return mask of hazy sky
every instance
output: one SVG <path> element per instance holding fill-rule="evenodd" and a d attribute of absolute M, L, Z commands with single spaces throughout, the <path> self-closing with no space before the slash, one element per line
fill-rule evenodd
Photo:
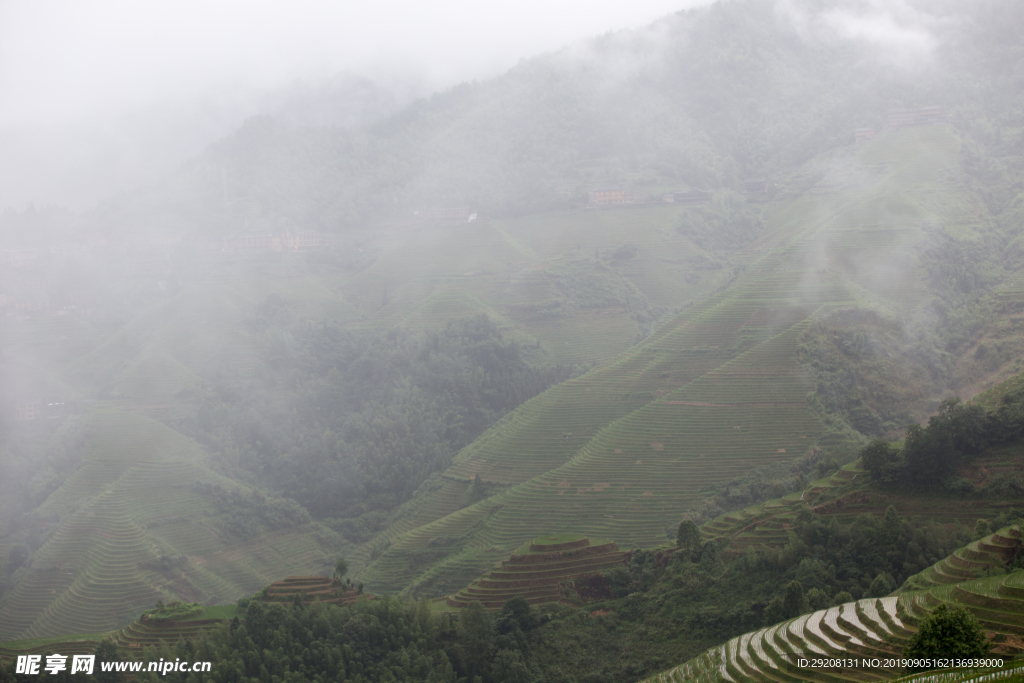
<path fill-rule="evenodd" d="M 496 2 L 379 0 L 372 2 L 197 0 L 150 2 L 135 0 L 0 0 L 0 209 L 53 202 L 83 208 L 114 191 L 149 182 L 259 110 L 260 94 L 300 82 L 313 85 L 341 72 L 355 73 L 386 83 L 396 79 L 425 91 L 500 73 L 525 58 L 612 30 L 642 26 L 666 14 L 710 0 L 523 0 Z"/>
<path fill-rule="evenodd" d="M 525 57 L 611 30 L 639 26 L 698 1 L 690 0 L 634 0 L 630 2 L 603 0 L 517 0 L 513 2 L 378 0 L 374 2 L 195 0 L 144 3 L 137 0 L 0 0 L 0 123 L 77 118 L 84 114 L 203 94 L 225 85 L 271 87 L 299 76 L 317 78 L 342 69 L 370 72 L 388 69 L 417 72 L 437 85 L 498 73 Z"/>

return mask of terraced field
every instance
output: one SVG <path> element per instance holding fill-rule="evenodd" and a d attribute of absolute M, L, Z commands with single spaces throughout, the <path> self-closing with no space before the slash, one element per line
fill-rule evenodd
<path fill-rule="evenodd" d="M 92 654 L 101 641 L 111 639 L 124 656 L 137 658 L 143 647 L 166 645 L 173 646 L 181 639 L 195 639 L 201 632 L 212 629 L 235 615 L 235 605 L 223 605 L 212 607 L 205 607 L 199 615 L 166 619 L 151 618 L 144 615 L 116 631 L 7 642 L 0 646 L 0 659 L 12 659 L 23 654 Z"/>
<path fill-rule="evenodd" d="M 753 465 L 798 457 L 813 445 L 822 428 L 803 402 L 811 387 L 796 361 L 796 339 L 814 311 L 846 300 L 846 290 L 831 282 L 820 283 L 793 301 L 784 296 L 801 280 L 801 273 L 773 273 L 748 286 L 692 307 L 635 350 L 577 380 L 567 382 L 524 404 L 463 451 L 445 475 L 445 483 L 407 507 L 390 533 L 396 542 L 359 577 L 375 590 L 397 590 L 427 561 L 444 557 L 445 563 L 415 591 L 427 594 L 452 591 L 498 561 L 531 536 L 539 524 L 553 532 L 565 530 L 610 539 L 628 547 L 664 544 L 671 527 L 711 484 L 738 475 Z M 474 476 L 498 485 L 502 492 L 470 508 L 451 509 Z M 460 545 L 458 558 L 446 551 Z"/>
<path fill-rule="evenodd" d="M 92 415 L 87 452 L 79 469 L 40 508 L 40 513 L 63 521 L 44 546 L 39 549 L 26 577 L 5 596 L 0 611 L 0 639 L 36 638 L 71 632 L 85 633 L 107 631 L 127 623 L 159 599 L 210 602 L 234 600 L 267 584 L 274 576 L 322 568 L 328 551 L 301 527 L 263 534 L 245 543 L 224 537 L 208 520 L 215 515 L 208 501 L 192 487 L 199 481 L 235 488 L 235 484 L 205 468 L 202 452 L 195 443 L 159 423 L 137 415 L 107 410 Z M 171 569 L 159 570 L 161 557 L 181 558 Z"/>
<path fill-rule="evenodd" d="M 340 293 L 360 314 L 360 325 L 376 328 L 395 324 L 438 324 L 463 316 L 484 312 L 531 343 L 539 341 L 546 359 L 552 362 L 583 362 L 608 360 L 632 345 L 640 328 L 622 304 L 610 303 L 582 308 L 568 314 L 546 314 L 537 310 L 545 304 L 573 297 L 560 286 L 556 267 L 567 264 L 635 286 L 652 305 L 674 308 L 707 296 L 729 276 L 721 267 L 698 269 L 716 261 L 675 230 L 682 208 L 669 205 L 628 207 L 605 211 L 562 211 L 519 218 L 496 219 L 441 227 L 411 223 L 378 245 L 381 253 L 374 264 L 337 288 Z M 630 258 L 607 267 L 611 252 L 628 244 L 636 251 Z"/>
<path fill-rule="evenodd" d="M 41 654 L 45 655 L 57 653 L 69 655 L 80 654 L 93 654 L 101 641 L 108 634 L 69 634 L 57 637 L 16 642 L 7 642 L 0 645 L 0 660 L 11 660 L 20 655 L 31 654 Z"/>
<path fill-rule="evenodd" d="M 900 612 L 897 597 L 862 600 L 815 612 L 732 639 L 680 666 L 647 679 L 653 683 L 676 683 L 684 681 L 757 681 L 774 682 L 812 680 L 835 682 L 854 680 L 885 680 L 899 675 L 899 670 L 868 667 L 824 670 L 799 667 L 798 659 L 853 657 L 884 658 L 899 654 L 902 642 L 914 632 L 913 627 Z"/>
<path fill-rule="evenodd" d="M 909 577 L 899 591 L 901 593 L 924 590 L 934 587 L 953 584 L 1002 571 L 1006 563 L 1022 551 L 1022 533 L 1018 526 L 1007 527 L 958 549 L 952 554 L 918 574 Z"/>
<path fill-rule="evenodd" d="M 927 672 L 903 677 L 893 680 L 901 683 L 986 683 L 1000 681 L 1006 681 L 1016 683 L 1024 679 L 1024 662 L 1015 662 L 996 669 L 967 669 L 939 672 Z"/>
<path fill-rule="evenodd" d="M 721 538 L 728 541 L 724 552 L 736 556 L 751 548 L 756 549 L 784 545 L 790 541 L 789 530 L 796 522 L 797 513 L 805 505 L 811 508 L 817 518 L 827 524 L 832 518 L 845 525 L 852 523 L 858 515 L 866 513 L 880 518 L 890 504 L 904 517 L 921 516 L 947 524 L 959 524 L 970 528 L 980 519 L 991 519 L 1013 508 L 1016 502 L 1012 499 L 966 500 L 873 490 L 865 472 L 858 460 L 844 466 L 835 473 L 823 479 L 812 482 L 802 491 L 747 508 L 725 514 L 704 524 L 700 529 L 705 539 Z M 950 572 L 960 580 L 974 575 L 957 573 L 952 567 L 965 564 L 958 556 L 972 551 L 959 549 L 957 558 L 949 558 L 924 572 L 929 576 L 915 590 L 948 581 L 931 581 L 932 571 Z M 994 449 L 977 460 L 980 466 L 996 472 L 1008 457 L 1007 450 L 1019 457 L 1017 448 L 1009 449 Z M 985 558 L 968 563 L 977 571 L 984 571 L 984 567 L 1002 567 L 1006 558 L 997 553 L 983 553 L 977 556 Z M 1013 545 L 1016 541 L 1001 539 L 993 542 Z M 1020 463 L 1018 457 L 1011 462 Z"/>
<path fill-rule="evenodd" d="M 165 644 L 172 647 L 180 640 L 194 639 L 203 632 L 214 628 L 233 616 L 235 607 L 232 605 L 204 608 L 202 614 L 186 618 L 174 619 L 157 619 L 144 616 L 135 620 L 115 633 L 113 639 L 118 648 L 130 656 L 144 647 Z"/>
<path fill-rule="evenodd" d="M 925 294 L 914 272 L 915 252 L 933 185 L 955 160 L 959 142 L 951 132 L 937 129 L 880 139 L 841 162 L 853 167 L 882 169 L 851 191 L 828 194 L 806 193 L 765 209 L 770 229 L 737 258 L 745 260 L 745 270 L 723 291 L 687 308 L 644 342 L 580 378 L 558 386 L 522 405 L 461 452 L 438 485 L 400 510 L 392 527 L 357 556 L 361 580 L 378 592 L 407 589 L 418 596 L 450 593 L 498 562 L 539 528 L 609 538 L 624 548 L 664 544 L 674 524 L 716 484 L 760 465 L 801 456 L 814 446 L 823 429 L 805 401 L 813 387 L 797 359 L 797 338 L 816 315 L 869 301 L 898 313 Z M 464 509 L 460 502 L 474 475 L 491 485 L 492 497 Z M 784 520 L 755 526 L 754 544 L 785 538 Z M 899 160 L 902 153 L 924 147 L 935 166 L 908 166 Z M 778 503 L 780 509 L 799 504 L 798 498 Z M 525 236 L 512 241 L 530 253 Z M 907 190 L 893 195 L 893 181 Z M 722 527 L 743 521 L 743 512 Z"/>
<path fill-rule="evenodd" d="M 274 531 L 243 543 L 224 538 L 209 520 L 209 504 L 191 488 L 196 481 L 236 486 L 208 470 L 197 445 L 143 415 L 165 418 L 175 407 L 161 403 L 221 360 L 245 377 L 247 358 L 237 336 L 222 333 L 226 319 L 237 325 L 265 297 L 278 293 L 298 317 L 325 318 L 374 329 L 395 323 L 429 324 L 484 311 L 551 361 L 599 361 L 597 368 L 526 403 L 465 449 L 435 485 L 399 510 L 387 531 L 350 557 L 368 589 L 438 596 L 458 591 L 538 532 L 566 531 L 609 539 L 624 548 L 664 544 L 683 513 L 702 500 L 711 486 L 759 465 L 798 457 L 814 446 L 823 428 L 804 400 L 813 386 L 800 367 L 795 340 L 816 315 L 864 301 L 897 313 L 912 305 L 922 292 L 913 256 L 924 224 L 938 214 L 957 217 L 958 230 L 972 230 L 959 189 L 942 185 L 959 156 L 956 134 L 939 127 L 879 137 L 830 161 L 843 188 L 824 192 L 792 190 L 764 207 L 766 227 L 758 240 L 731 256 L 726 268 L 677 229 L 683 207 L 653 206 L 604 211 L 561 212 L 405 232 L 380 245 L 377 261 L 356 276 L 313 269 L 290 255 L 227 265 L 200 288 L 145 313 L 78 360 L 74 374 L 89 381 L 105 373 L 115 402 L 98 405 L 89 456 L 40 512 L 62 525 L 38 554 L 27 576 L 0 604 L 0 639 L 115 628 L 158 598 L 206 601 L 232 600 L 279 576 L 320 572 L 330 551 L 303 528 Z M 570 315 L 550 315 L 543 306 L 572 297 L 564 273 L 575 268 L 641 294 L 650 305 L 681 310 L 641 344 L 632 346 L 640 327 L 621 302 L 579 307 Z M 779 517 L 743 532 L 753 544 L 784 538 L 786 522 Z M 474 475 L 486 484 L 491 497 L 464 508 L 462 502 Z M 48 343 L 74 335 L 56 324 L 45 330 L 25 330 L 20 344 L 44 333 Z M 170 572 L 146 569 L 161 557 L 183 557 L 185 564 Z M 634 256 L 617 262 L 610 254 L 631 243 Z M 752 523 L 740 512 L 722 526 Z M 778 502 L 778 513 L 798 504 L 800 498 Z"/>
<path fill-rule="evenodd" d="M 627 563 L 627 554 L 618 550 L 617 544 L 599 542 L 592 545 L 589 539 L 569 535 L 548 537 L 559 542 L 546 542 L 548 538 L 539 538 L 519 549 L 497 568 L 489 572 L 469 586 L 446 598 L 447 604 L 456 607 L 465 607 L 476 600 L 489 609 L 499 609 L 512 597 L 523 596 L 531 605 L 562 601 L 561 584 L 568 579 L 598 572 Z"/>
<path fill-rule="evenodd" d="M 864 657 L 883 659 L 900 654 L 905 640 L 916 631 L 914 624 L 939 604 L 957 601 L 976 616 L 993 644 L 992 654 L 1011 658 L 1024 651 L 1024 570 L 1011 574 L 970 581 L 930 590 L 904 593 L 899 596 L 862 600 L 804 615 L 795 619 L 735 638 L 680 666 L 647 679 L 653 683 L 678 683 L 683 681 L 720 682 L 761 681 L 765 682 L 815 680 L 821 681 L 884 680 L 899 676 L 900 670 L 860 666 L 841 669 L 816 669 L 799 667 L 797 659 L 826 658 L 850 659 L 859 663 Z"/>
<path fill-rule="evenodd" d="M 342 605 L 349 604 L 355 601 L 364 594 L 338 580 L 320 576 L 291 576 L 273 583 L 258 594 L 256 599 L 265 602 L 292 605 L 297 598 L 306 605 L 315 602 Z"/>
<path fill-rule="evenodd" d="M 823 610 L 737 637 L 674 669 L 647 679 L 657 683 L 689 681 L 762 681 L 766 682 L 810 680 L 838 681 L 853 680 L 882 680 L 898 676 L 900 671 L 875 668 L 801 669 L 796 658 L 883 658 L 901 653 L 904 641 L 917 630 L 914 625 L 940 604 L 956 602 L 971 611 L 978 619 L 993 645 L 992 654 L 1012 658 L 1024 652 L 1024 570 L 1006 574 L 1003 566 L 1021 550 L 1022 534 L 1020 527 L 1013 525 L 963 547 L 948 557 L 911 578 L 894 595 L 879 599 L 866 599 Z M 971 578 L 980 574 L 994 574 L 985 578 Z"/>

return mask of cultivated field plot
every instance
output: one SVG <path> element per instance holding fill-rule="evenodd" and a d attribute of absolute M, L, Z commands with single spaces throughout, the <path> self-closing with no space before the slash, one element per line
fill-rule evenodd
<path fill-rule="evenodd" d="M 685 681 L 720 682 L 762 681 L 766 682 L 816 680 L 830 682 L 884 680 L 898 675 L 899 671 L 876 668 L 820 669 L 800 668 L 798 659 L 829 658 L 833 657 L 882 658 L 898 655 L 903 640 L 913 632 L 913 627 L 896 615 L 896 598 L 861 600 L 809 614 L 735 638 L 673 669 L 645 680 L 660 683 L 677 683 Z"/>
<path fill-rule="evenodd" d="M 562 583 L 577 577 L 592 574 L 626 563 L 626 553 L 620 551 L 615 543 L 595 542 L 572 535 L 550 536 L 559 542 L 546 543 L 546 537 L 535 539 L 533 543 L 521 548 L 498 567 L 446 599 L 448 605 L 464 608 L 476 600 L 488 609 L 499 609 L 512 597 L 523 596 L 531 605 L 562 601 Z"/>
<path fill-rule="evenodd" d="M 214 628 L 233 617 L 236 609 L 233 604 L 212 607 L 201 607 L 193 614 L 163 618 L 144 615 L 116 631 L 7 642 L 0 646 L 0 659 L 12 659 L 23 654 L 93 654 L 100 642 L 111 639 L 121 652 L 121 657 L 140 659 L 144 647 L 173 647 L 181 640 L 194 639 L 203 632 Z"/>
<path fill-rule="evenodd" d="M 107 410 L 91 415 L 90 435 L 83 463 L 64 486 L 41 506 L 41 511 L 62 523 L 36 555 L 26 578 L 5 596 L 0 611 L 0 639 L 39 638 L 67 632 L 88 633 L 106 631 L 126 624 L 160 599 L 206 602 L 230 601 L 260 588 L 278 576 L 320 569 L 327 551 L 300 528 L 263 534 L 244 542 L 227 538 L 207 522 L 215 514 L 210 502 L 192 487 L 198 482 L 238 487 L 205 467 L 201 449 L 193 441 L 156 422 L 140 416 Z"/>
<path fill-rule="evenodd" d="M 410 227 L 397 238 L 381 242 L 377 261 L 334 289 L 351 311 L 359 326 L 443 324 L 459 317 L 485 313 L 530 342 L 538 341 L 547 361 L 575 363 L 608 360 L 629 347 L 641 329 L 621 299 L 580 304 L 575 300 L 579 292 L 592 293 L 595 283 L 609 283 L 621 293 L 629 288 L 654 306 L 677 308 L 708 295 L 727 281 L 728 271 L 675 230 L 681 209 L 670 206 L 636 207 L 604 211 L 563 211 L 519 218 L 494 219 L 465 224 Z M 626 257 L 615 258 L 616 249 L 625 248 Z"/>
<path fill-rule="evenodd" d="M 507 416 L 459 455 L 445 477 L 469 483 L 474 476 L 501 486 L 501 492 L 474 506 L 431 521 L 430 514 L 445 508 L 437 499 L 449 492 L 443 488 L 429 494 L 385 535 L 392 545 L 359 576 L 373 591 L 400 590 L 422 573 L 410 592 L 430 596 L 466 583 L 540 531 L 567 531 L 609 539 L 626 548 L 664 544 L 672 527 L 687 509 L 699 502 L 706 488 L 768 462 L 798 457 L 812 447 L 822 428 L 804 401 L 812 386 L 802 372 L 796 354 L 796 340 L 816 310 L 850 296 L 839 283 L 826 279 L 807 286 L 799 272 L 775 272 L 685 311 L 641 345 L 606 366 L 543 393 Z"/>
<path fill-rule="evenodd" d="M 899 671 L 876 668 L 820 669 L 798 668 L 796 658 L 883 658 L 899 654 L 906 639 L 916 631 L 915 624 L 941 603 L 955 603 L 965 607 L 976 616 L 992 644 L 992 655 L 1012 658 L 1024 650 L 1024 570 L 1004 575 L 1003 565 L 1020 549 L 1022 535 L 1019 526 L 1006 528 L 960 549 L 949 557 L 906 582 L 897 595 L 884 598 L 860 600 L 799 617 L 790 621 L 735 638 L 678 667 L 650 678 L 652 682 L 711 681 L 760 681 L 764 682 L 814 680 L 832 681 L 889 679 L 899 675 Z M 960 561 L 972 562 L 974 572 L 999 573 L 994 576 L 957 582 L 939 571 L 942 567 L 957 567 Z M 930 582 L 933 587 L 925 590 L 914 589 Z M 960 680 L 953 671 L 951 681 Z M 926 680 L 919 676 L 906 680 Z"/>
<path fill-rule="evenodd" d="M 812 669 L 798 667 L 797 658 L 885 658 L 899 655 L 905 640 L 916 631 L 914 624 L 939 604 L 956 601 L 975 615 L 993 643 L 992 655 L 1012 657 L 1024 650 L 1024 592 L 1020 588 L 1024 570 L 1012 574 L 965 582 L 943 589 L 905 593 L 897 597 L 862 600 L 834 607 L 735 638 L 680 666 L 647 679 L 653 683 L 760 681 L 764 682 L 817 680 L 830 682 L 884 680 L 898 676 L 900 671 L 881 668 Z M 956 672 L 950 672 L 935 680 L 949 681 L 972 680 Z M 914 676 L 903 680 L 933 680 L 927 676 Z M 990 671 L 975 674 L 992 673 L 1000 681 L 999 673 Z"/>
<path fill-rule="evenodd" d="M 310 604 L 314 602 L 321 602 L 328 604 L 346 605 L 354 602 L 361 597 L 371 598 L 373 597 L 359 592 L 354 588 L 344 584 L 341 580 L 320 576 L 291 576 L 270 584 L 255 598 L 262 602 L 292 605 L 297 599 L 304 604 Z"/>
<path fill-rule="evenodd" d="M 926 295 L 916 258 L 930 220 L 959 214 L 961 194 L 949 184 L 949 170 L 959 163 L 959 139 L 949 129 L 937 127 L 887 133 L 860 147 L 838 154 L 817 192 L 798 188 L 765 206 L 764 217 L 770 228 L 738 254 L 725 288 L 685 308 L 642 342 L 578 379 L 559 385 L 519 407 L 459 454 L 441 485 L 399 512 L 393 525 L 360 554 L 360 579 L 375 591 L 407 590 L 417 596 L 449 593 L 505 558 L 518 545 L 540 532 L 572 532 L 609 539 L 624 548 L 664 544 L 678 520 L 717 484 L 762 465 L 799 458 L 818 445 L 823 430 L 806 399 L 815 386 L 797 358 L 797 339 L 814 318 L 838 309 L 868 304 L 896 314 Z M 641 289 L 683 274 L 698 252 L 674 227 L 682 208 L 636 207 L 629 210 L 554 214 L 491 223 L 526 259 L 512 274 L 506 300 L 518 316 L 529 301 L 554 296 L 555 271 L 567 263 L 617 247 L 620 227 L 634 220 L 633 244 L 637 257 L 615 267 Z M 734 533 L 734 550 L 786 542 L 788 519 L 802 502 L 817 506 L 862 474 L 848 468 L 806 493 L 775 502 L 771 509 L 738 512 L 707 527 L 706 533 Z M 603 354 L 593 341 L 577 339 L 564 321 L 536 334 L 545 349 L 578 345 L 580 358 Z M 489 484 L 488 499 L 456 511 L 447 495 L 463 495 L 474 476 Z M 878 502 L 849 498 L 820 513 L 844 518 Z M 606 310 L 598 327 L 609 340 L 628 330 L 614 328 L 615 313 Z M 944 516 L 958 522 L 970 518 L 969 512 L 949 507 Z M 639 273 L 657 262 L 647 285 Z M 694 274 L 703 288 L 712 270 Z M 527 330 L 534 322 L 527 316 L 516 319 Z M 949 200 L 936 192 L 951 188 Z"/>
<path fill-rule="evenodd" d="M 909 577 L 900 589 L 899 593 L 909 592 L 958 583 L 990 574 L 996 571 L 1002 571 L 1002 567 L 1019 552 L 1022 546 L 1022 535 L 1019 527 L 1013 526 L 1005 528 L 956 550 L 954 553 L 916 575 Z"/>

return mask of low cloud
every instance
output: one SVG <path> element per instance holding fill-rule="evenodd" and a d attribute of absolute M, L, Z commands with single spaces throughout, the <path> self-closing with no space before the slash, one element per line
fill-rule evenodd
<path fill-rule="evenodd" d="M 942 18 L 903 0 L 853 0 L 843 5 L 822 10 L 803 0 L 777 0 L 776 10 L 781 19 L 789 23 L 805 41 L 831 42 L 837 39 L 863 44 L 875 59 L 906 69 L 920 68 L 929 64 L 940 41 L 936 33 L 943 22 Z"/>

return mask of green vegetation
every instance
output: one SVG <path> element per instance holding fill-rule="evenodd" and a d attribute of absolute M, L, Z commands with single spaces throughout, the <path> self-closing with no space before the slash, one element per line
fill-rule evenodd
<path fill-rule="evenodd" d="M 342 580 L 348 573 L 349 569 L 347 561 L 343 558 L 339 558 L 334 567 L 333 578 L 337 580 Z"/>
<path fill-rule="evenodd" d="M 699 529 L 695 523 L 689 519 L 684 519 L 680 524 L 677 530 L 676 539 L 676 544 L 682 553 L 691 554 L 699 549 L 701 538 Z"/>
<path fill-rule="evenodd" d="M 142 619 L 156 621 L 184 620 L 198 617 L 204 613 L 204 608 L 200 605 L 196 603 L 184 603 L 176 601 L 171 601 L 165 605 L 162 601 L 158 601 L 154 609 L 143 612 Z"/>
<path fill-rule="evenodd" d="M 988 654 L 990 646 L 978 621 L 967 609 L 959 605 L 951 606 L 944 603 L 935 608 L 918 626 L 918 631 L 906 641 L 902 653 L 905 658 L 926 661 L 947 657 L 967 659 L 982 658 Z M 924 665 L 909 668 L 911 672 L 927 671 L 938 667 Z"/>
<path fill-rule="evenodd" d="M 691 559 L 678 552 L 633 551 L 627 565 L 577 578 L 569 587 L 580 607 L 555 604 L 533 608 L 524 597 L 510 598 L 490 613 L 478 601 L 455 613 L 438 611 L 425 601 L 413 602 L 387 598 L 333 604 L 307 583 L 317 577 L 294 577 L 267 588 L 266 594 L 286 591 L 268 603 L 261 598 L 241 601 L 234 619 L 213 624 L 181 619 L 152 624 L 144 619 L 124 630 L 118 639 L 121 656 L 151 660 L 177 656 L 212 659 L 215 666 L 210 680 L 256 680 L 265 669 L 269 675 L 324 673 L 329 660 L 335 676 L 421 680 L 452 680 L 477 675 L 487 683 L 543 676 L 545 680 L 636 680 L 676 660 L 697 656 L 701 647 L 757 627 L 757 609 L 782 584 L 781 603 L 803 613 L 797 618 L 769 626 L 699 656 L 683 667 L 704 681 L 723 664 L 729 673 L 763 681 L 761 670 L 792 671 L 790 654 L 808 647 L 824 655 L 896 656 L 913 635 L 915 619 L 924 619 L 940 602 L 958 599 L 981 619 L 983 629 L 1010 635 L 1024 606 L 1019 571 L 954 586 L 956 593 L 912 592 L 901 597 L 867 598 L 816 611 L 799 580 L 808 581 L 808 564 L 795 556 L 745 554 L 732 560 L 712 541 Z M 982 540 L 986 547 L 1020 548 L 1020 529 L 1008 528 Z M 1012 638 L 996 635 L 997 654 L 1015 651 Z M 25 652 L 27 644 L 9 644 L 3 653 Z M 900 672 L 874 669 L 871 680 Z"/>
<path fill-rule="evenodd" d="M 3 596 L 0 630 L 4 637 L 34 637 L 69 632 L 101 632 L 129 623 L 139 612 L 160 600 L 173 601 L 179 593 L 212 597 L 252 592 L 282 574 L 307 573 L 321 569 L 324 555 L 335 552 L 341 542 L 329 529 L 313 529 L 305 512 L 297 518 L 277 518 L 263 513 L 294 510 L 295 503 L 272 499 L 213 472 L 206 464 L 203 451 L 194 441 L 151 419 L 136 414 L 99 409 L 74 421 L 82 433 L 75 466 L 60 472 L 64 483 L 28 513 L 9 522 L 8 533 L 24 540 L 31 554 L 15 550 L 10 566 L 11 585 Z M 244 541 L 231 532 L 231 521 L 241 519 L 254 534 Z M 232 501 L 256 515 L 253 519 L 241 518 Z"/>
<path fill-rule="evenodd" d="M 861 455 L 864 466 L 878 484 L 884 487 L 915 487 L 923 491 L 936 491 L 943 487 L 954 492 L 974 493 L 974 486 L 963 479 L 951 480 L 958 471 L 971 464 L 977 456 L 992 447 L 1016 443 L 1024 436 L 1024 395 L 1014 393 L 1005 395 L 999 409 L 987 410 L 979 405 L 962 403 L 957 399 L 948 399 L 940 404 L 939 411 L 929 419 L 927 427 L 912 425 L 907 428 L 903 448 L 896 448 L 883 441 L 876 441 L 863 449 Z M 1009 488 L 1019 487 L 1020 482 L 1010 481 L 1005 483 Z"/>
<path fill-rule="evenodd" d="M 255 598 L 262 602 L 288 605 L 321 602 L 327 604 L 351 604 L 363 595 L 362 583 L 354 587 L 349 579 L 343 580 L 336 576 L 332 579 L 320 576 L 291 576 L 273 583 L 263 589 Z"/>
<path fill-rule="evenodd" d="M 369 128 L 289 129 L 263 117 L 249 122 L 165 183 L 77 217 L 49 208 L 0 215 L 1 246 L 41 247 L 87 236 L 101 252 L 140 241 L 124 268 L 98 267 L 84 249 L 55 252 L 30 269 L 0 268 L 0 295 L 42 288 L 62 313 L 6 315 L 0 323 L 0 638 L 31 638 L 78 630 L 81 638 L 26 644 L 90 652 L 111 632 L 123 656 L 208 658 L 218 663 L 213 681 L 251 680 L 634 681 L 686 661 L 663 679 L 790 681 L 793 654 L 897 654 L 935 607 L 962 601 L 1002 655 L 1020 652 L 1020 469 L 1024 453 L 1024 265 L 1020 45 L 1021 5 L 1008 0 L 943 7 L 942 36 L 920 70 L 893 67 L 884 46 L 806 39 L 769 3 L 733 0 L 668 17 L 657 29 L 594 41 L 590 60 L 539 57 L 490 82 L 462 85 Z M 222 240 L 231 234 L 319 228 L 331 245 L 309 253 L 246 252 Z M 944 125 L 883 128 L 887 109 L 941 102 L 949 114 Z M 49 420 L 14 420 L 23 396 L 68 398 L 68 409 Z M 585 209 L 588 188 L 619 183 L 639 204 Z M 438 203 L 472 206 L 479 220 L 451 225 L 424 217 Z M 182 234 L 176 246 L 147 248 L 142 224 Z M 897 676 L 893 670 L 846 672 L 838 680 Z M 197 604 L 230 601 L 261 589 L 236 610 Z M 755 175 L 767 177 L 765 192 L 739 193 Z M 852 129 L 875 126 L 875 138 L 853 144 Z M 132 621 L 160 599 L 170 604 Z"/>
<path fill-rule="evenodd" d="M 1018 637 L 1024 604 L 1019 586 L 1024 572 L 1017 571 L 984 579 L 960 583 L 940 589 L 904 593 L 898 597 L 871 598 L 845 602 L 787 620 L 735 638 L 667 672 L 645 679 L 658 682 L 679 680 L 719 681 L 740 676 L 753 681 L 771 681 L 780 676 L 804 676 L 823 673 L 826 669 L 800 669 L 793 658 L 855 658 L 859 662 L 874 658 L 893 661 L 901 657 L 955 657 L 962 652 L 965 657 L 1011 657 L 1022 652 Z M 853 665 L 845 667 L 844 673 L 862 680 L 883 680 L 899 676 L 900 668 Z M 989 542 L 1020 546 L 1020 528 L 1010 528 L 990 538 Z M 785 602 L 798 602 L 798 591 L 794 581 L 787 588 Z"/>
<path fill-rule="evenodd" d="M 353 518 L 390 509 L 405 501 L 428 476 L 449 464 L 454 454 L 504 413 L 572 373 L 571 366 L 535 367 L 527 363 L 522 345 L 504 338 L 494 322 L 485 316 L 459 320 L 425 333 L 397 329 L 372 337 L 358 336 L 335 325 L 288 324 L 285 302 L 270 297 L 248 324 L 276 342 L 264 348 L 263 366 L 269 375 L 243 389 L 220 383 L 204 402 L 194 425 L 185 425 L 213 452 L 218 469 L 231 476 L 256 482 L 293 500 L 317 517 Z M 239 524 L 260 518 L 239 499 L 225 503 L 237 510 Z M 362 541 L 367 531 L 342 523 L 336 528 Z M 260 514 L 298 518 L 304 511 L 297 507 L 293 513 L 279 508 Z"/>

